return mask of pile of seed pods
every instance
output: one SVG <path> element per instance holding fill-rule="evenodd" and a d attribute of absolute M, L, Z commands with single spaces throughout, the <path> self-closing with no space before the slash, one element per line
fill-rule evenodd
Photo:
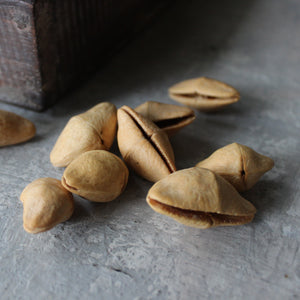
<path fill-rule="evenodd" d="M 176 171 L 174 152 L 169 137 L 195 120 L 194 108 L 201 111 L 214 111 L 239 100 L 239 93 L 232 87 L 218 80 L 202 77 L 181 82 L 168 89 L 171 98 L 190 107 L 148 101 L 133 109 L 125 105 L 118 109 L 111 103 L 103 102 L 83 113 L 71 118 L 58 138 L 50 154 L 50 161 L 56 167 L 65 167 L 61 181 L 53 178 L 40 178 L 29 184 L 22 193 L 20 198 L 24 205 L 23 222 L 25 230 L 31 233 L 41 232 L 47 230 L 71 217 L 74 209 L 73 193 L 90 201 L 99 202 L 106 202 L 114 200 L 125 190 L 129 176 L 128 167 L 145 179 L 155 183 L 150 189 L 146 198 L 148 204 L 154 211 L 170 217 L 179 222 L 192 227 L 205 228 L 217 226 L 239 225 L 251 222 L 256 212 L 255 207 L 238 193 L 251 188 L 263 174 L 272 168 L 274 164 L 273 160 L 256 152 L 247 146 L 235 143 L 226 146 L 216 151 L 209 157 L 191 168 Z M 120 152 L 124 160 L 109 151 L 116 135 Z"/>

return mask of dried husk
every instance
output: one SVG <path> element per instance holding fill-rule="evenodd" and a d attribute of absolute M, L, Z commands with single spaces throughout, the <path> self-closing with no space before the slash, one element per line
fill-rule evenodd
<path fill-rule="evenodd" d="M 12 145 L 24 142 L 29 140 L 35 136 L 36 130 L 35 125 L 30 121 L 14 113 L 3 110 L 0 110 L 0 147 Z"/>
<path fill-rule="evenodd" d="M 166 215 L 185 225 L 200 228 L 207 228 L 217 226 L 226 226 L 239 225 L 251 222 L 256 211 L 255 207 L 238 193 L 225 179 L 209 170 L 195 167 L 178 171 L 161 180 L 152 186 L 147 195 L 147 203 L 157 212 Z"/>
<path fill-rule="evenodd" d="M 233 143 L 219 149 L 206 159 L 198 163 L 196 166 L 209 169 L 213 171 L 224 178 L 234 186 L 238 191 L 242 192 L 250 189 L 259 179 L 266 172 L 273 168 L 275 162 L 270 158 L 256 152 L 252 149 L 244 145 L 236 143 Z"/>
<path fill-rule="evenodd" d="M 26 231 L 30 233 L 37 233 L 49 230 L 58 224 L 69 219 L 73 213 L 74 209 L 74 202 L 72 194 L 64 188 L 59 180 L 52 178 L 39 178 L 28 185 L 23 191 L 19 199 L 23 202 L 24 211 L 23 209 L 23 226 Z"/>
<path fill-rule="evenodd" d="M 240 97 L 238 91 L 229 85 L 223 82 L 211 78 L 203 77 L 187 80 L 180 82 L 169 88 L 169 96 L 174 100 L 183 104 L 194 108 L 200 111 L 207 112 L 215 111 L 220 109 L 226 106 L 234 103 L 238 101 Z"/>
<path fill-rule="evenodd" d="M 92 150 L 109 150 L 116 135 L 117 123 L 116 106 L 108 102 L 104 102 L 99 104 L 82 114 L 72 117 L 67 124 L 60 135 L 50 155 L 50 162 L 56 167 L 65 167 L 72 161 L 82 153 Z"/>
<path fill-rule="evenodd" d="M 193 122 L 195 118 L 195 114 L 193 110 L 187 107 L 177 105 L 169 104 L 162 103 L 153 101 L 148 101 L 135 108 L 135 111 L 142 115 L 144 117 L 150 120 L 161 129 L 163 130 L 170 136 L 178 132 L 179 130 Z"/>
<path fill-rule="evenodd" d="M 159 128 L 151 121 L 145 118 L 126 105 L 118 110 L 118 129 L 117 138 L 120 151 L 126 164 L 142 177 L 150 181 L 155 182 L 175 171 L 176 171 L 174 155 L 173 150 L 166 133 Z"/>
<path fill-rule="evenodd" d="M 127 184 L 129 172 L 123 161 L 115 155 L 105 150 L 92 150 L 84 153 L 71 162 L 65 170 L 62 179 L 62 185 L 71 192 L 91 201 L 98 202 L 106 202 L 114 200 L 117 197 L 125 190 Z"/>

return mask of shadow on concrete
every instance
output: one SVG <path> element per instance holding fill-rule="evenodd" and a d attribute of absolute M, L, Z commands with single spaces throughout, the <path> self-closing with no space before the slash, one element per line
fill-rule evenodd
<path fill-rule="evenodd" d="M 138 37 L 115 56 L 92 78 L 77 89 L 50 110 L 56 116 L 73 115 L 87 109 L 101 101 L 110 101 L 119 106 L 124 105 L 124 98 L 129 95 L 138 96 L 140 90 L 149 90 L 149 99 L 140 99 L 140 103 L 151 99 L 157 92 L 157 85 L 161 86 L 163 81 L 165 85 L 165 99 L 167 99 L 167 88 L 178 81 L 192 77 L 207 74 L 212 64 L 216 62 L 219 55 L 230 50 L 230 43 L 246 17 L 255 1 L 247 0 L 243 1 L 233 0 L 224 1 L 220 0 L 212 1 L 177 1 L 149 28 L 143 32 Z"/>

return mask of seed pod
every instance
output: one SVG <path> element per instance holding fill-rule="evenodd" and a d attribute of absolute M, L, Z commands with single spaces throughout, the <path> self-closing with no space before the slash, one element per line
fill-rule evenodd
<path fill-rule="evenodd" d="M 196 167 L 206 168 L 211 170 L 224 178 L 229 182 L 240 192 L 248 190 L 256 183 L 263 174 L 273 168 L 274 164 L 273 160 L 266 156 L 260 154 L 248 147 L 237 143 L 233 143 L 217 150 L 211 156 L 197 164 Z"/>
<path fill-rule="evenodd" d="M 193 110 L 187 107 L 169 104 L 162 103 L 153 101 L 148 101 L 135 108 L 135 111 L 142 115 L 144 117 L 150 120 L 161 129 L 163 130 L 170 136 L 174 134 L 184 127 L 188 125 L 193 122 L 195 118 L 195 114 Z"/>
<path fill-rule="evenodd" d="M 240 96 L 237 90 L 230 86 L 220 81 L 214 79 L 203 77 L 194 79 L 186 80 L 176 84 L 169 89 L 169 96 L 174 100 L 186 105 L 197 109 L 200 111 L 206 112 L 218 110 L 239 100 Z"/>
<path fill-rule="evenodd" d="M 209 170 L 195 167 L 178 171 L 161 180 L 152 186 L 147 195 L 147 203 L 157 212 L 166 215 L 187 226 L 202 228 L 207 228 L 217 226 L 226 226 L 239 225 L 251 222 L 256 211 L 255 207 L 245 199 L 241 197 L 238 193 L 226 180 Z"/>
<path fill-rule="evenodd" d="M 105 150 L 92 150 L 84 153 L 71 162 L 64 172 L 62 179 L 62 185 L 68 190 L 73 193 L 81 196 L 88 200 L 98 202 L 106 202 L 114 200 L 117 197 L 124 191 L 127 184 L 129 171 L 123 161 L 115 155 Z"/>
<path fill-rule="evenodd" d="M 51 163 L 56 167 L 65 167 L 72 161 L 81 154 L 87 151 L 94 150 L 109 150 L 112 144 L 116 134 L 117 125 L 116 106 L 108 102 L 104 102 L 99 104 L 82 114 L 72 117 L 67 124 L 58 139 L 50 155 Z"/>
<path fill-rule="evenodd" d="M 131 167 L 134 171 L 147 180 L 155 182 L 166 176 L 167 176 L 176 170 L 173 150 L 166 133 L 160 129 L 151 121 L 145 118 L 127 106 L 124 106 L 118 110 L 118 121 L 119 127 L 117 135 L 118 143 L 120 151 L 127 165 Z"/>
<path fill-rule="evenodd" d="M 14 113 L 2 110 L 0 110 L 0 147 L 5 146 L 12 145 L 20 143 L 27 141 L 35 136 L 36 130 L 34 124 L 30 121 Z"/>
<path fill-rule="evenodd" d="M 23 202 L 24 211 L 23 212 L 23 225 L 25 230 L 30 233 L 39 233 L 50 229 L 60 223 L 69 219 L 73 213 L 74 209 L 74 202 L 72 194 L 67 191 L 61 184 L 59 180 L 52 178 L 39 178 L 28 185 L 23 191 L 19 199 Z"/>

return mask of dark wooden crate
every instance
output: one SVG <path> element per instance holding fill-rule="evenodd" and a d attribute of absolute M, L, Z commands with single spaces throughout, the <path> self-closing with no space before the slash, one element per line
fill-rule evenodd
<path fill-rule="evenodd" d="M 137 32 L 141 30 L 160 10 L 166 6 L 168 0 L 50 0 L 0 0 L 0 100 L 36 110 L 42 110 L 55 102 L 60 95 L 77 83 L 79 79 L 90 73 Z"/>

